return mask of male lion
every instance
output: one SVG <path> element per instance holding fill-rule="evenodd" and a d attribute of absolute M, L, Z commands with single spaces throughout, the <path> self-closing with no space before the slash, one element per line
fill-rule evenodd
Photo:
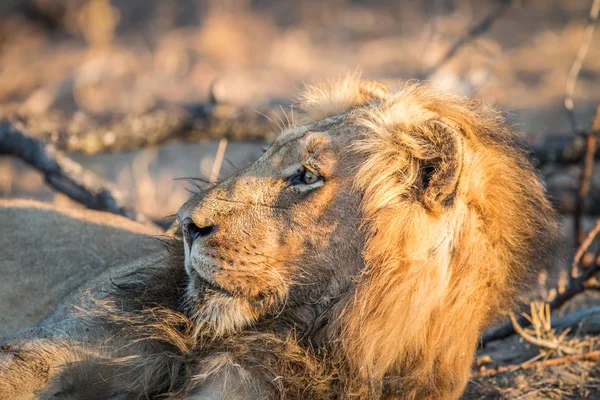
<path fill-rule="evenodd" d="M 91 398 L 137 399 L 164 396 L 195 399 L 268 398 L 458 398 L 466 386 L 479 334 L 489 321 L 509 305 L 524 284 L 551 259 L 558 232 L 555 215 L 516 135 L 505 125 L 497 113 L 474 102 L 412 83 L 391 93 L 382 85 L 350 78 L 339 83 L 309 88 L 303 96 L 303 122 L 286 129 L 265 153 L 248 168 L 203 193 L 195 195 L 177 212 L 183 238 L 170 239 L 170 255 L 134 263 L 112 273 L 111 285 L 98 280 L 79 297 L 77 311 L 64 305 L 51 319 L 56 325 L 44 328 L 44 338 L 26 332 L 9 341 L 0 362 L 0 390 L 6 398 Z"/>

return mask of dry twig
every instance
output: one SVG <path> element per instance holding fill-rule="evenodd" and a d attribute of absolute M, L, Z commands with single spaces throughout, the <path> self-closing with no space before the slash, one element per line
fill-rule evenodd
<path fill-rule="evenodd" d="M 591 6 L 583 37 L 578 52 L 569 72 L 565 89 L 564 104 L 572 130 L 576 133 L 580 133 L 578 127 L 574 109 L 573 93 L 583 64 L 587 55 L 593 35 L 600 10 L 600 0 L 593 0 L 592 6 Z"/>
<path fill-rule="evenodd" d="M 138 221 L 148 222 L 144 216 L 123 205 L 122 196 L 116 189 L 66 156 L 52 145 L 44 142 L 26 132 L 6 123 L 0 123 L 0 154 L 12 155 L 21 159 L 42 173 L 46 181 L 50 186 L 92 209 L 107 211 Z"/>
<path fill-rule="evenodd" d="M 481 367 L 479 371 L 473 373 L 472 377 L 486 377 L 508 372 L 514 372 L 519 370 L 558 365 L 578 361 L 592 361 L 600 359 L 600 351 L 592 351 L 589 352 L 550 359 L 538 361 L 532 361 L 516 365 L 501 366 L 494 368 L 489 368 Z"/>
<path fill-rule="evenodd" d="M 227 144 L 227 138 L 222 138 L 219 143 L 218 147 L 213 164 L 209 181 L 213 185 L 217 183 L 221 168 L 224 157 Z"/>

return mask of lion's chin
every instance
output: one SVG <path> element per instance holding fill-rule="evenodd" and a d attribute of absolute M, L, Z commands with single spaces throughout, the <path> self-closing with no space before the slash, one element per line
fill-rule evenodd
<path fill-rule="evenodd" d="M 219 337 L 234 333 L 243 329 L 256 321 L 258 313 L 247 300 L 241 297 L 234 297 L 230 293 L 223 289 L 217 290 L 210 285 L 206 285 L 202 280 L 190 280 L 186 290 L 187 313 L 195 322 L 197 332 L 202 335 L 210 334 Z"/>

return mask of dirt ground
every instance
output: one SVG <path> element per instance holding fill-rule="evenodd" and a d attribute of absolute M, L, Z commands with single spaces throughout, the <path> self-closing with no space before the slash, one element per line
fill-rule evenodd
<path fill-rule="evenodd" d="M 38 115 L 57 111 L 75 119 L 104 118 L 143 113 L 172 106 L 205 102 L 212 82 L 218 80 L 220 93 L 228 102 L 257 109 L 277 103 L 287 107 L 304 82 L 338 78 L 359 69 L 365 78 L 380 80 L 392 86 L 399 81 L 419 77 L 442 57 L 450 45 L 497 6 L 500 1 L 450 0 L 407 1 L 373 0 L 294 1 L 244 0 L 3 0 L 0 4 L 0 115 Z M 432 85 L 458 91 L 504 109 L 513 124 L 528 135 L 557 135 L 571 132 L 562 104 L 568 73 L 581 41 L 591 0 L 517 0 L 484 35 L 464 47 L 449 63 L 427 78 Z M 157 220 L 174 213 L 187 197 L 186 182 L 174 178 L 194 176 L 210 177 L 218 142 L 176 143 L 137 151 L 89 156 L 73 154 L 74 159 L 126 192 L 129 205 Z M 600 398 L 600 370 L 595 362 L 581 362 L 473 379 L 466 398 Z M 39 174 L 18 161 L 0 157 L 0 197 L 29 197 L 51 202 L 71 202 L 68 198 L 47 188 Z M 592 42 L 575 90 L 576 113 L 580 126 L 587 126 L 600 99 L 600 31 Z M 482 349 L 477 356 L 489 366 L 518 364 L 541 354 L 538 348 L 514 337 Z M 227 143 L 226 161 L 219 171 L 223 178 L 257 159 L 265 143 L 253 142 Z M 573 251 L 565 245 L 565 260 Z"/>

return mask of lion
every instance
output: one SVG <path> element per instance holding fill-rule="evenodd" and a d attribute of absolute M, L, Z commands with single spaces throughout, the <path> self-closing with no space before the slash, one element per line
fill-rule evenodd
<path fill-rule="evenodd" d="M 28 330 L 7 341 L 0 362 L 0 392 L 7 398 L 160 398 L 214 399 L 289 398 L 361 398 L 454 399 L 461 396 L 467 383 L 479 335 L 551 261 L 559 235 L 557 218 L 518 134 L 508 127 L 498 112 L 476 102 L 413 82 L 403 84 L 394 90 L 353 76 L 341 81 L 308 87 L 301 97 L 301 117 L 282 132 L 256 163 L 188 200 L 177 213 L 179 232 L 166 240 L 170 252 L 120 265 L 94 280 L 51 315 L 55 325 L 44 325 L 44 336 Z"/>

